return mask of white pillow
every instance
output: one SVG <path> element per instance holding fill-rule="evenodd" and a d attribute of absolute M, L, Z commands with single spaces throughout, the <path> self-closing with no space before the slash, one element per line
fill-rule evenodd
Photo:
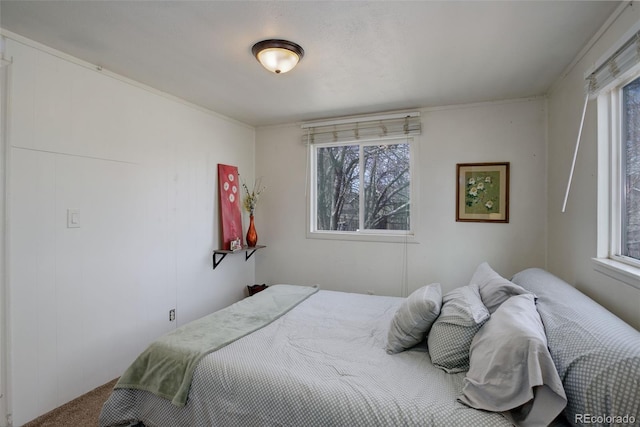
<path fill-rule="evenodd" d="M 511 411 L 511 415 L 520 427 L 549 425 L 563 410 L 568 402 L 562 384 L 548 349 L 543 324 L 536 309 L 534 294 L 525 294 L 511 297 L 500 306 L 473 339 L 470 349 L 470 368 L 463 382 L 462 396 L 457 399 L 461 402 L 476 409 L 500 412 Z"/>
<path fill-rule="evenodd" d="M 471 279 L 470 284 L 478 284 L 481 298 L 489 313 L 493 313 L 500 305 L 510 297 L 515 295 L 528 294 L 530 292 L 502 277 L 491 268 L 486 261 L 478 266 Z"/>
<path fill-rule="evenodd" d="M 387 352 L 391 354 L 398 353 L 415 345 L 425 340 L 426 335 L 439 314 L 442 302 L 441 284 L 435 283 L 423 287 L 415 291 L 404 301 L 395 314 L 389 329 L 387 343 Z"/>

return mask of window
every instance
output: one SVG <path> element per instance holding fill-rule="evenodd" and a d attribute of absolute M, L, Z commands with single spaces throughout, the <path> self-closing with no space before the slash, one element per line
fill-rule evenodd
<path fill-rule="evenodd" d="M 312 232 L 400 234 L 405 234 L 411 230 L 411 144 L 409 139 L 337 144 L 317 144 L 312 146 L 313 178 L 312 217 L 313 221 Z"/>
<path fill-rule="evenodd" d="M 599 159 L 599 203 L 598 258 L 608 259 L 640 268 L 640 84 L 640 66 L 629 78 L 619 81 L 609 90 L 598 95 Z"/>
<path fill-rule="evenodd" d="M 630 69 L 624 78 L 616 80 L 614 84 L 598 95 L 598 241 L 597 256 L 594 260 L 596 270 L 640 289 L 640 65 Z"/>
<path fill-rule="evenodd" d="M 598 179 L 597 196 L 597 241 L 596 256 L 593 260 L 595 269 L 606 275 L 640 289 L 640 54 L 640 22 L 608 50 L 585 76 L 586 96 L 574 159 L 574 165 L 589 99 L 597 98 Z M 567 188 L 568 196 L 570 184 Z"/>
<path fill-rule="evenodd" d="M 421 134 L 420 112 L 410 112 L 351 118 L 340 118 L 327 121 L 306 123 L 302 125 L 304 132 L 302 140 L 309 148 L 309 194 L 308 237 L 333 239 L 406 242 L 411 241 L 415 227 L 415 194 L 416 172 L 414 166 L 416 147 L 413 137 Z"/>
<path fill-rule="evenodd" d="M 635 261 L 640 261 L 640 78 L 637 78 L 622 88 L 622 102 L 620 150 L 620 167 L 621 171 L 620 202 L 619 212 L 620 218 L 620 243 L 618 252 L 620 256 Z"/>

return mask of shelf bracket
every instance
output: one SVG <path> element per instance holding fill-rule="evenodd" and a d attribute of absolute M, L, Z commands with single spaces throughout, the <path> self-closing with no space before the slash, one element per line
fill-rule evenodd
<path fill-rule="evenodd" d="M 213 269 L 215 270 L 219 264 L 223 261 L 227 254 L 241 252 L 245 252 L 245 262 L 259 249 L 267 247 L 263 245 L 257 245 L 253 247 L 244 246 L 243 248 L 234 251 L 228 250 L 214 250 L 212 258 L 213 258 Z"/>
<path fill-rule="evenodd" d="M 214 252 L 213 255 L 213 269 L 215 270 L 218 265 L 222 262 L 225 257 L 226 257 L 227 253 L 223 252 Z M 216 257 L 218 256 L 219 258 Z"/>
<path fill-rule="evenodd" d="M 257 249 L 253 249 L 253 250 L 245 252 L 245 261 L 246 261 L 255 253 Z"/>

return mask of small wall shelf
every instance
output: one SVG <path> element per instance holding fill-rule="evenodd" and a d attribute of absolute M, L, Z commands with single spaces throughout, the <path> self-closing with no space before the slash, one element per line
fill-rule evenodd
<path fill-rule="evenodd" d="M 213 255 L 213 269 L 215 270 L 216 268 L 228 254 L 231 254 L 245 252 L 245 262 L 254 254 L 256 250 L 261 249 L 267 247 L 264 245 L 257 245 L 253 247 L 245 246 L 240 249 L 235 251 L 227 250 L 214 250 Z"/>

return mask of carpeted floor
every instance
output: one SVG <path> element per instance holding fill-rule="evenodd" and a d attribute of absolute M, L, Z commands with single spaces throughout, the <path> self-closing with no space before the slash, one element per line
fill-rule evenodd
<path fill-rule="evenodd" d="M 80 426 L 85 427 L 98 426 L 98 419 L 104 403 L 109 396 L 117 380 L 116 379 L 95 389 L 62 406 L 27 423 L 22 427 L 63 427 Z"/>

